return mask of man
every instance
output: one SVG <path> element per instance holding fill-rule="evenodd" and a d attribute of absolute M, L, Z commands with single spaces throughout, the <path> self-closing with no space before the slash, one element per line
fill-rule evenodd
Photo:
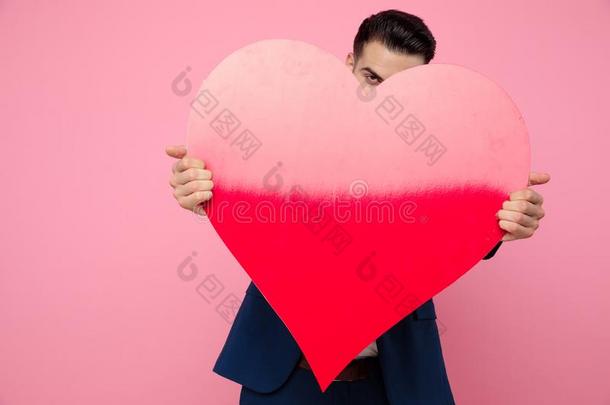
<path fill-rule="evenodd" d="M 275 404 L 298 405 L 331 404 L 448 405 L 454 402 L 443 359 L 433 301 L 430 299 L 365 348 L 336 378 L 323 394 L 298 346 L 285 326 L 254 284 L 250 284 L 224 346 L 214 368 L 215 372 L 242 385 L 240 401 L 242 405 L 270 405 Z M 397 10 L 387 10 L 371 16 L 363 21 L 354 40 L 353 51 L 347 55 L 346 64 L 364 87 L 378 85 L 393 74 L 412 67 L 429 63 L 435 53 L 436 40 L 420 18 Z M 174 196 L 184 209 L 195 210 L 212 197 L 212 174 L 201 160 L 187 157 L 184 146 L 167 147 L 167 154 L 180 160 L 174 164 L 170 184 L 174 189 Z M 503 242 L 531 237 L 544 214 L 541 195 L 528 188 L 512 192 L 509 199 L 498 212 L 499 226 L 507 232 L 502 239 L 483 259 L 491 258 Z M 544 184 L 550 180 L 549 174 L 531 173 L 529 185 Z"/>

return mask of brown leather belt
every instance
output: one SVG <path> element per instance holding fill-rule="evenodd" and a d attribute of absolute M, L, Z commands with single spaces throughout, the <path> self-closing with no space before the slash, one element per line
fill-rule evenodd
<path fill-rule="evenodd" d="M 351 381 L 363 379 L 368 377 L 380 370 L 379 361 L 375 355 L 370 357 L 357 358 L 351 361 L 339 374 L 333 381 Z M 311 367 L 303 355 L 299 363 L 299 367 L 309 370 L 311 370 Z"/>

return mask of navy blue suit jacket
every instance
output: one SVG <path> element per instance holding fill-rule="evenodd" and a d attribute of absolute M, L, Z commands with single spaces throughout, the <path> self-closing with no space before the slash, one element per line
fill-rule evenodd
<path fill-rule="evenodd" d="M 412 405 L 450 405 L 454 402 L 444 363 L 436 320 L 435 303 L 430 299 L 387 331 L 376 340 L 386 393 L 391 405 L 407 404 Z M 301 352 L 297 344 L 283 323 L 254 284 L 250 283 L 226 341 L 213 369 L 218 374 L 257 392 L 268 393 L 278 389 L 289 377 L 301 357 Z M 500 241 L 483 259 L 489 259 L 494 255 L 502 242 Z"/>

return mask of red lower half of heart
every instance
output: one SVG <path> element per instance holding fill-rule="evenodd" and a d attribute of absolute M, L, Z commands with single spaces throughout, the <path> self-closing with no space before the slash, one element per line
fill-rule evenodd
<path fill-rule="evenodd" d="M 339 372 L 366 346 L 426 301 L 447 287 L 475 265 L 497 244 L 503 234 L 497 223 L 496 213 L 508 196 L 504 192 L 483 186 L 442 187 L 421 192 L 387 196 L 375 195 L 332 197 L 319 197 L 296 188 L 285 196 L 259 191 L 248 192 L 228 190 L 216 185 L 213 198 L 205 209 L 211 222 L 227 246 L 288 328 L 311 365 L 322 390 L 326 389 Z"/>

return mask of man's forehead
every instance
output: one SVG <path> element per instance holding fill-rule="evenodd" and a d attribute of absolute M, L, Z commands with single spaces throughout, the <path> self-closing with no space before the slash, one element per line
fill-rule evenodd
<path fill-rule="evenodd" d="M 423 56 L 419 55 L 415 55 L 392 51 L 379 41 L 371 41 L 364 44 L 363 50 L 358 61 L 358 69 L 363 69 L 371 71 L 378 75 L 383 79 L 385 79 L 393 74 L 411 67 L 423 64 L 424 62 Z"/>

